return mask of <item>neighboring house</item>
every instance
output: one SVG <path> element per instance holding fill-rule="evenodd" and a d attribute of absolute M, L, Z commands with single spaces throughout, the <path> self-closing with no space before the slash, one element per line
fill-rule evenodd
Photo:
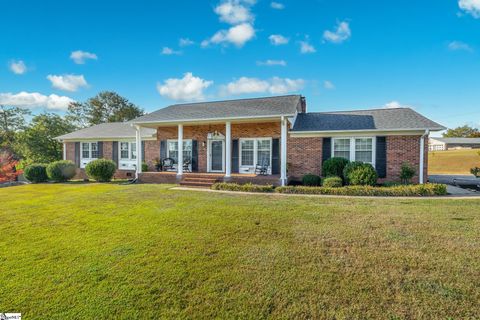
<path fill-rule="evenodd" d="M 307 113 L 305 98 L 299 95 L 173 105 L 125 123 L 103 124 L 58 137 L 65 144 L 64 158 L 75 161 L 79 168 L 79 177 L 84 175 L 82 168 L 90 159 L 105 157 L 118 163 L 117 177 L 135 173 L 141 182 L 175 182 L 180 180 L 187 184 L 202 183 L 201 176 L 205 179 L 242 182 L 285 184 L 290 180 L 300 180 L 307 172 L 320 175 L 323 161 L 332 157 L 343 157 L 350 160 L 371 163 L 376 169 L 381 180 L 398 181 L 401 164 L 407 161 L 418 170 L 414 181 L 422 183 L 426 181 L 428 158 L 427 140 L 430 131 L 438 131 L 446 129 L 409 108 L 362 110 L 358 111 Z M 156 161 L 171 158 L 177 163 L 186 163 L 186 167 L 174 165 L 170 172 L 154 172 Z M 267 167 L 267 176 L 255 175 L 257 164 Z M 149 172 L 141 172 L 141 161 L 147 162 Z M 135 152 L 141 148 L 141 157 Z M 197 173 L 192 175 L 183 171 Z"/>
<path fill-rule="evenodd" d="M 480 149 L 480 138 L 443 138 L 431 137 L 429 140 L 429 151 L 437 151 L 457 149 Z"/>

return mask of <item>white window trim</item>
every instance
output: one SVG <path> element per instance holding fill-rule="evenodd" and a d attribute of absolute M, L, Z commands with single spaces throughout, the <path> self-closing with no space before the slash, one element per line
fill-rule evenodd
<path fill-rule="evenodd" d="M 81 142 L 80 143 L 80 168 L 85 168 L 88 163 L 94 160 L 99 159 L 97 158 L 92 158 L 92 144 L 96 143 L 97 145 L 97 152 L 98 150 L 98 141 L 83 141 Z M 85 144 L 89 144 L 89 157 L 87 158 L 83 157 L 83 146 L 84 142 Z"/>
<path fill-rule="evenodd" d="M 170 158 L 170 151 L 169 146 L 171 141 L 172 142 L 178 143 L 178 139 L 168 139 L 167 142 L 167 151 L 166 149 L 167 154 L 167 158 Z M 187 145 L 186 144 L 186 142 L 191 142 L 192 148 L 191 153 L 192 151 L 192 158 L 193 156 L 193 139 L 183 139 L 183 146 Z M 177 171 L 177 165 L 176 162 L 173 166 L 173 168 L 168 171 Z M 190 164 L 190 166 L 190 172 L 192 169 Z M 177 144 L 177 149 L 178 149 L 178 145 Z M 186 160 L 184 159 L 183 159 L 184 161 Z M 178 151 L 180 150 L 176 150 Z"/>
<path fill-rule="evenodd" d="M 239 154 L 238 161 L 239 173 L 250 174 L 255 172 L 256 165 L 258 164 L 258 141 L 261 140 L 269 140 L 270 142 L 270 165 L 268 169 L 268 174 L 271 175 L 272 169 L 272 156 L 273 142 L 273 138 L 271 137 L 256 137 L 252 138 L 240 138 L 239 141 L 238 149 Z M 253 148 L 254 155 L 253 164 L 252 166 L 248 166 L 242 165 L 242 141 L 247 141 L 250 140 L 254 140 L 254 150 Z"/>
<path fill-rule="evenodd" d="M 355 139 L 372 139 L 372 163 L 371 163 L 374 168 L 376 168 L 376 136 L 354 136 L 350 137 L 338 137 L 332 138 L 331 147 L 331 157 L 334 157 L 334 153 L 335 151 L 334 146 L 335 140 L 351 139 L 350 140 L 350 159 L 349 159 L 351 162 L 356 161 L 355 158 L 356 153 L 355 152 Z"/>
<path fill-rule="evenodd" d="M 132 144 L 136 144 L 136 142 L 131 140 L 125 141 L 118 141 L 118 164 L 119 170 L 136 170 L 137 160 L 136 158 L 134 159 L 133 160 L 131 151 L 132 147 Z M 128 143 L 128 158 L 122 158 L 121 155 L 121 144 L 123 143 Z M 137 153 L 137 159 L 138 157 L 138 151 L 136 151 Z"/>

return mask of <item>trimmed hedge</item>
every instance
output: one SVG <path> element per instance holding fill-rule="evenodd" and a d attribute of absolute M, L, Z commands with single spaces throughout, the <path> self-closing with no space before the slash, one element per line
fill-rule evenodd
<path fill-rule="evenodd" d="M 271 185 L 255 185 L 250 183 L 241 185 L 240 184 L 232 183 L 216 183 L 210 187 L 214 190 L 233 191 L 252 192 L 269 193 L 274 192 L 274 187 Z"/>
<path fill-rule="evenodd" d="M 46 169 L 47 165 L 45 164 L 33 164 L 26 166 L 23 173 L 25 178 L 29 181 L 33 183 L 39 183 L 48 181 L 48 178 Z"/>
<path fill-rule="evenodd" d="M 364 163 L 358 166 L 351 170 L 346 178 L 349 182 L 349 184 L 355 186 L 360 185 L 364 185 L 375 186 L 377 182 L 378 177 L 377 173 L 375 169 L 371 164 Z"/>
<path fill-rule="evenodd" d="M 275 191 L 279 193 L 292 194 L 307 194 L 330 195 L 361 196 L 393 196 L 391 197 L 400 196 L 439 196 L 447 194 L 447 187 L 443 184 L 421 184 L 419 185 L 405 185 L 390 187 L 357 186 L 348 186 L 340 188 L 314 187 L 308 187 L 298 186 L 294 187 L 290 186 L 276 188 Z"/>
<path fill-rule="evenodd" d="M 75 176 L 76 172 L 76 168 L 75 164 L 71 161 L 65 160 L 56 161 L 51 163 L 46 167 L 46 171 L 49 179 L 56 182 L 64 182 L 70 180 Z"/>
<path fill-rule="evenodd" d="M 333 188 L 337 188 L 342 187 L 343 183 L 342 178 L 338 177 L 326 177 L 328 178 L 324 178 L 323 183 L 322 182 L 323 187 Z"/>
<path fill-rule="evenodd" d="M 98 182 L 107 182 L 111 181 L 115 173 L 116 169 L 116 164 L 112 160 L 102 159 L 98 159 L 92 161 L 87 164 L 85 171 L 88 177 Z"/>
<path fill-rule="evenodd" d="M 320 186 L 321 184 L 321 178 L 317 175 L 311 174 L 307 174 L 302 177 L 302 184 L 305 186 Z"/>
<path fill-rule="evenodd" d="M 361 167 L 364 163 L 360 161 L 355 161 L 348 163 L 345 167 L 343 171 L 343 177 L 346 184 L 349 184 L 349 180 L 348 177 L 352 171 L 359 167 Z"/>
<path fill-rule="evenodd" d="M 349 162 L 347 159 L 338 157 L 333 157 L 323 162 L 322 169 L 322 175 L 325 177 L 336 176 L 341 177 L 343 176 L 343 172 L 345 167 Z"/>

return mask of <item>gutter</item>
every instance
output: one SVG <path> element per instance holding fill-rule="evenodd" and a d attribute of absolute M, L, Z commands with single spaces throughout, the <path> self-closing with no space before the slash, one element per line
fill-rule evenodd
<path fill-rule="evenodd" d="M 428 137 L 430 130 L 428 129 L 426 129 L 424 134 L 420 137 L 420 155 L 419 174 L 419 182 L 420 184 L 424 184 L 424 167 L 425 141 L 425 137 Z"/>

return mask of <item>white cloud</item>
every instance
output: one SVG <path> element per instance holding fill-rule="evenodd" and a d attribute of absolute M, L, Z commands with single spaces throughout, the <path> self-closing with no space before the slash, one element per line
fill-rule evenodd
<path fill-rule="evenodd" d="M 459 41 L 453 41 L 448 44 L 448 49 L 452 51 L 464 51 L 473 52 L 473 49 L 467 44 L 463 42 Z"/>
<path fill-rule="evenodd" d="M 179 55 L 183 52 L 179 51 L 176 51 L 168 47 L 163 47 L 161 54 L 164 55 Z"/>
<path fill-rule="evenodd" d="M 76 92 L 79 88 L 89 86 L 83 75 L 75 75 L 71 74 L 69 75 L 48 75 L 47 78 L 52 84 L 53 87 L 57 89 L 72 92 Z"/>
<path fill-rule="evenodd" d="M 65 96 L 60 96 L 53 94 L 48 96 L 35 92 L 30 93 L 22 91 L 16 94 L 10 93 L 0 93 L 0 105 L 16 106 L 26 108 L 32 108 L 45 107 L 51 110 L 58 110 L 63 111 L 67 109 L 69 104 L 75 100 Z"/>
<path fill-rule="evenodd" d="M 217 44 L 226 44 L 231 43 L 238 47 L 241 47 L 255 36 L 255 31 L 252 25 L 248 23 L 243 23 L 232 27 L 227 30 L 221 30 L 216 33 L 208 40 L 202 41 L 201 46 L 204 47 L 208 46 L 210 43 Z"/>
<path fill-rule="evenodd" d="M 470 14 L 475 18 L 480 18 L 480 0 L 459 0 L 458 2 L 459 8 Z"/>
<path fill-rule="evenodd" d="M 324 88 L 328 90 L 334 90 L 335 88 L 335 86 L 331 81 L 327 80 L 325 81 L 324 82 Z"/>
<path fill-rule="evenodd" d="M 281 10 L 285 8 L 284 4 L 277 2 L 271 2 L 271 8 L 279 10 Z"/>
<path fill-rule="evenodd" d="M 256 93 L 285 94 L 291 92 L 297 91 L 303 88 L 305 81 L 302 79 L 294 79 L 274 77 L 267 80 L 263 80 L 256 78 L 242 77 L 237 80 L 231 82 L 221 87 L 221 94 L 226 95 L 236 95 Z"/>
<path fill-rule="evenodd" d="M 335 30 L 333 31 L 326 30 L 323 35 L 323 39 L 328 42 L 337 43 L 341 43 L 345 41 L 351 37 L 351 32 L 350 27 L 348 22 L 344 21 L 338 23 Z"/>
<path fill-rule="evenodd" d="M 77 51 L 73 51 L 70 56 L 71 59 L 77 64 L 83 64 L 85 63 L 87 59 L 97 60 L 98 58 L 96 54 L 79 50 Z"/>
<path fill-rule="evenodd" d="M 27 71 L 27 67 L 24 61 L 20 60 L 18 61 L 11 61 L 9 65 L 10 70 L 14 73 L 18 75 L 22 75 L 23 74 Z"/>
<path fill-rule="evenodd" d="M 392 102 L 387 103 L 382 107 L 385 108 L 389 109 L 393 108 L 412 108 L 412 107 L 408 105 L 404 105 L 397 101 L 390 101 Z"/>
<path fill-rule="evenodd" d="M 309 53 L 315 53 L 316 51 L 316 49 L 307 41 L 299 41 L 300 45 L 300 52 L 304 54 Z"/>
<path fill-rule="evenodd" d="M 184 47 L 189 46 L 194 44 L 196 43 L 188 38 L 180 38 L 179 41 L 179 45 L 180 47 Z"/>
<path fill-rule="evenodd" d="M 265 61 L 257 61 L 257 65 L 262 66 L 286 66 L 287 64 L 285 60 L 271 60 L 269 59 Z"/>
<path fill-rule="evenodd" d="M 270 39 L 271 44 L 276 46 L 281 45 L 288 44 L 289 41 L 290 40 L 282 35 L 278 34 L 273 34 L 269 36 L 269 41 Z"/>
<path fill-rule="evenodd" d="M 228 0 L 219 4 L 214 10 L 216 14 L 218 14 L 221 21 L 234 25 L 247 22 L 251 22 L 254 18 L 250 10 L 250 6 L 256 2 L 254 1 Z"/>
<path fill-rule="evenodd" d="M 165 80 L 163 84 L 157 83 L 157 89 L 160 95 L 167 97 L 174 100 L 204 100 L 204 90 L 214 83 L 211 81 L 207 81 L 201 78 L 193 76 L 193 74 L 189 72 L 184 74 L 184 77 L 180 79 L 172 78 Z"/>

